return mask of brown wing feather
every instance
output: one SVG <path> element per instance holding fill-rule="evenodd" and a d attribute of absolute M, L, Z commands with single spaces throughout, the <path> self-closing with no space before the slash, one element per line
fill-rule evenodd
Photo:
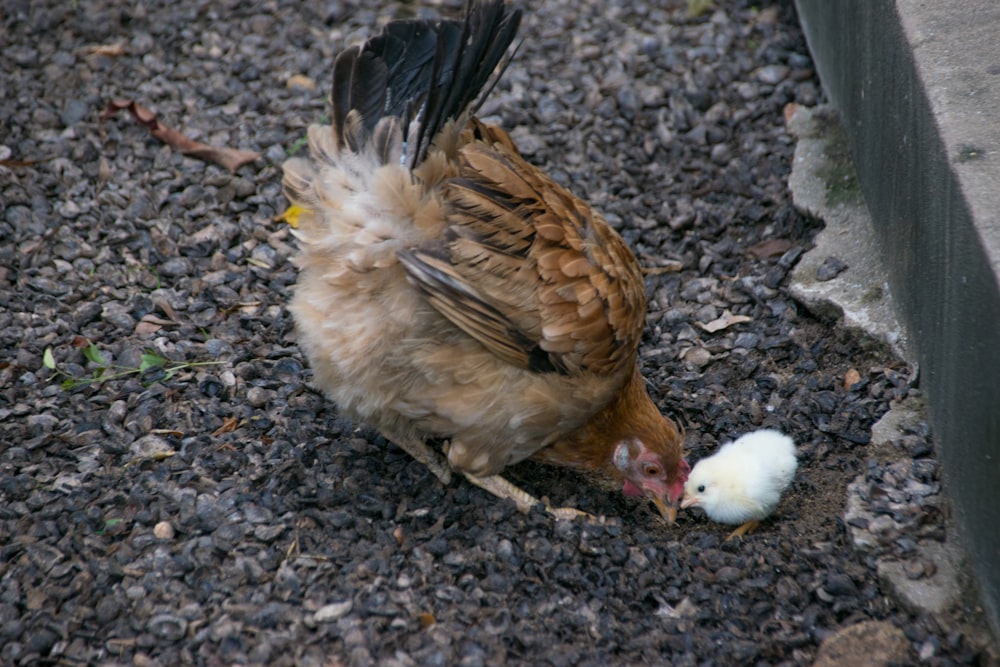
<path fill-rule="evenodd" d="M 444 316 L 504 360 L 520 367 L 569 373 L 616 374 L 632 367 L 643 325 L 645 309 L 645 292 L 638 263 L 619 235 L 595 211 L 520 157 L 506 132 L 473 120 L 464 135 L 466 142 L 458 154 L 458 176 L 446 182 L 441 191 L 450 226 L 444 238 L 400 254 L 410 280 Z"/>

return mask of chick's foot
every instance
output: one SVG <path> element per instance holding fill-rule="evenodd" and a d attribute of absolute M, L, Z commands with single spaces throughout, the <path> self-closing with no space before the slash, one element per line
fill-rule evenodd
<path fill-rule="evenodd" d="M 756 530 L 760 526 L 760 521 L 756 520 L 750 520 L 737 527 L 726 539 L 727 542 L 737 537 L 741 538 Z"/>

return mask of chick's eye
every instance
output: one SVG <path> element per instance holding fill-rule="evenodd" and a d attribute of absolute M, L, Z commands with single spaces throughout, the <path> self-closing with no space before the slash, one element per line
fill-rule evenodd
<path fill-rule="evenodd" d="M 697 491 L 700 493 L 705 491 L 705 486 L 704 484 L 697 486 Z"/>
<path fill-rule="evenodd" d="M 647 464 L 644 468 L 644 475 L 651 477 L 655 477 L 659 476 L 660 472 L 660 468 L 658 466 L 651 464 Z"/>

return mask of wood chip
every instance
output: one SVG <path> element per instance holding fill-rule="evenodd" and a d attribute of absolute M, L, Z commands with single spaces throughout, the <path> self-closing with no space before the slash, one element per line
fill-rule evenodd
<path fill-rule="evenodd" d="M 787 239 L 779 238 L 777 239 L 768 239 L 752 246 L 748 249 L 754 256 L 761 260 L 771 257 L 781 255 L 788 251 L 795 244 Z"/>
<path fill-rule="evenodd" d="M 749 322 L 753 321 L 751 317 L 743 315 L 734 315 L 726 309 L 721 316 L 707 323 L 695 323 L 698 327 L 707 332 L 712 333 L 725 329 L 735 324 Z"/>

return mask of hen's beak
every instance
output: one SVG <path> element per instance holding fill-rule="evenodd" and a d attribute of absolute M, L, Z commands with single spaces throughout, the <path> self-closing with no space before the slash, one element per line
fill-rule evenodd
<path fill-rule="evenodd" d="M 676 507 L 668 504 L 663 499 L 656 495 L 652 495 L 651 499 L 665 520 L 670 524 L 674 524 L 676 521 L 678 511 Z"/>

